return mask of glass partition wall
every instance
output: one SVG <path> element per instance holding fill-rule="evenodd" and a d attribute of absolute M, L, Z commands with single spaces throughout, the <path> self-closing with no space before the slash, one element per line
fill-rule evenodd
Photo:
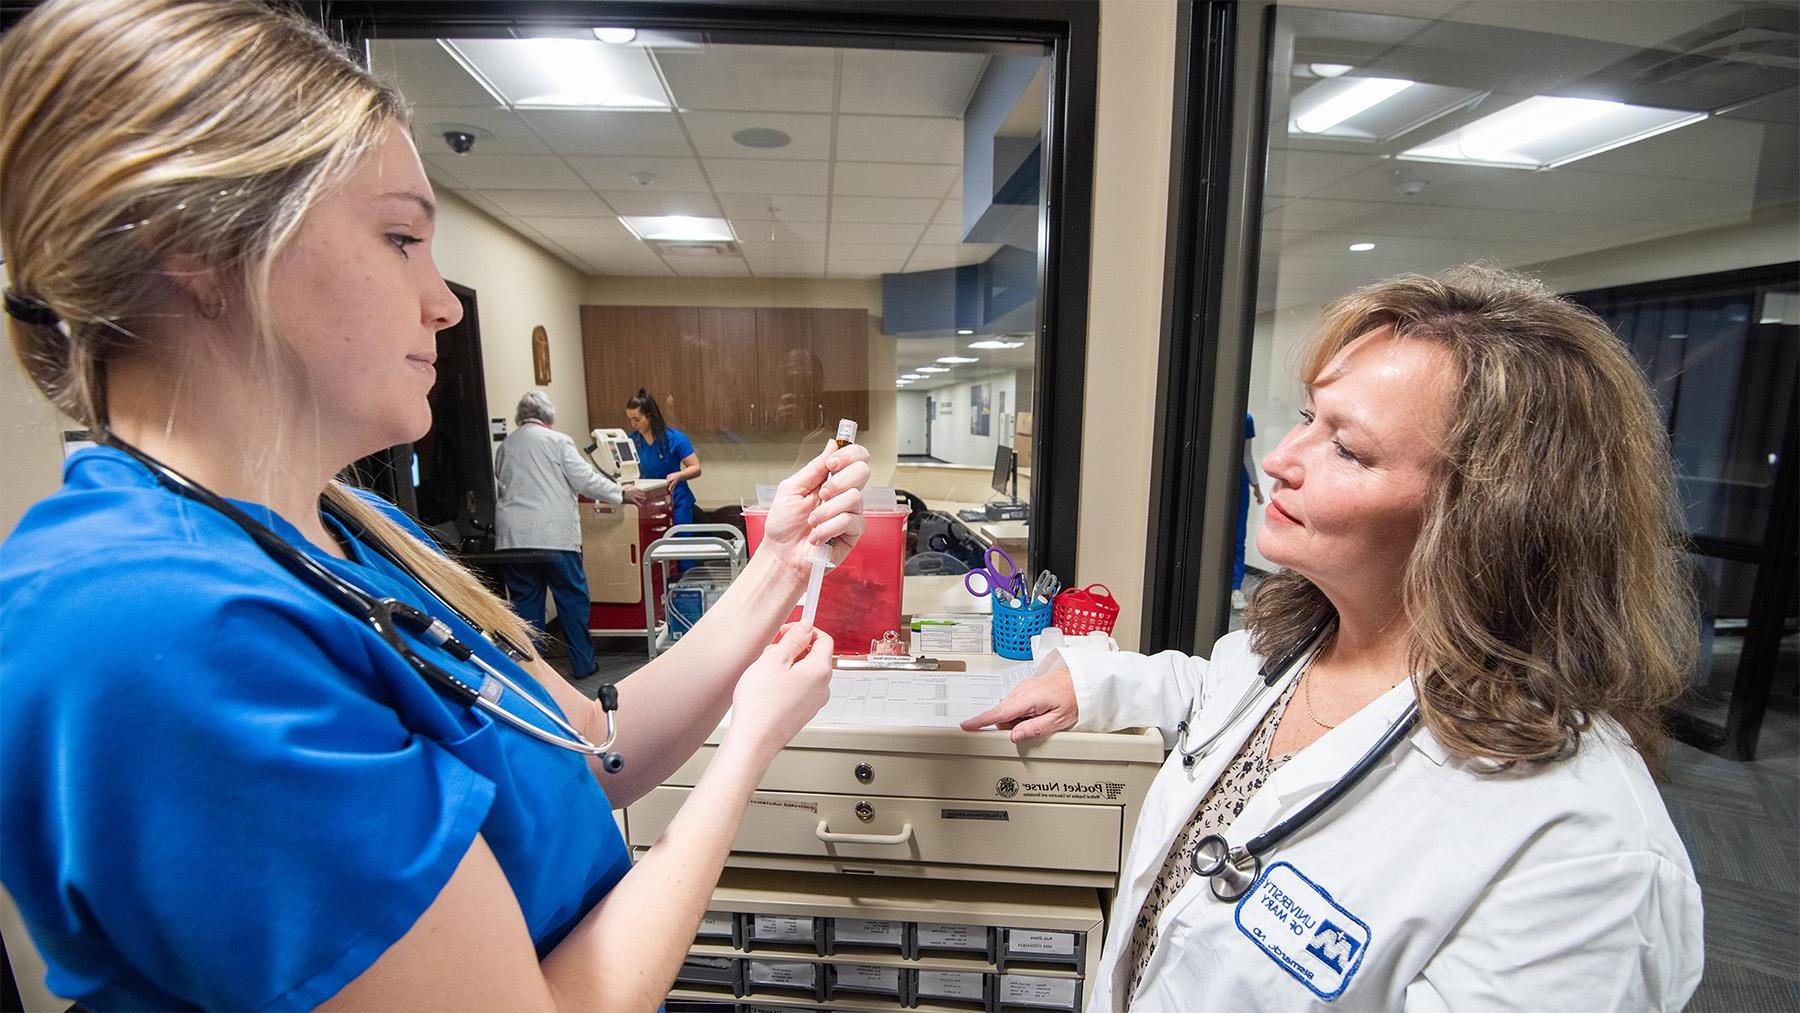
<path fill-rule="evenodd" d="M 1443 15 L 1408 5 L 1312 4 L 1263 6 L 1269 51 L 1264 71 L 1259 245 L 1242 381 L 1242 443 L 1215 442 L 1212 452 L 1261 459 L 1294 423 L 1300 399 L 1295 353 L 1329 301 L 1357 286 L 1407 272 L 1431 273 L 1464 262 L 1485 261 L 1533 274 L 1594 307 L 1632 348 L 1656 388 L 1674 448 L 1697 589 L 1706 605 L 1705 647 L 1683 725 L 1686 736 L 1748 757 L 1769 695 L 1791 708 L 1795 689 L 1794 568 L 1793 410 L 1797 359 L 1795 238 L 1800 211 L 1800 91 L 1792 62 L 1769 58 L 1766 41 L 1795 34 L 1793 11 L 1764 4 L 1696 2 L 1632 5 L 1629 18 L 1609 4 L 1460 5 Z M 1233 488 L 1208 490 L 1243 526 L 1227 535 L 1244 560 L 1231 586 L 1250 591 L 1271 565 L 1255 551 L 1262 509 L 1231 509 L 1263 475 L 1246 464 Z M 1200 617 L 1198 638 L 1240 623 L 1236 608 Z"/>

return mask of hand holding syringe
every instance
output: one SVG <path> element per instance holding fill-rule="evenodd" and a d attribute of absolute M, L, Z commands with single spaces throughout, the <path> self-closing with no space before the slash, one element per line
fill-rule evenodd
<path fill-rule="evenodd" d="M 828 541 L 817 544 L 812 555 L 811 566 L 802 608 L 801 625 L 808 628 L 813 627 L 823 578 L 826 570 L 835 565 Z M 854 420 L 844 419 L 839 421 L 836 435 L 826 451 L 840 450 L 853 444 L 858 430 L 857 424 Z"/>

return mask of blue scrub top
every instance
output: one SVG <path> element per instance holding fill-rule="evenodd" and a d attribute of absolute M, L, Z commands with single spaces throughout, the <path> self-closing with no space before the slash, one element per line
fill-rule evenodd
<path fill-rule="evenodd" d="M 48 987 L 91 1008 L 287 1008 L 316 1006 L 366 970 L 430 906 L 479 832 L 507 875 L 541 957 L 629 870 L 629 857 L 605 795 L 582 756 L 535 740 L 439 693 L 373 632 L 283 569 L 223 515 L 164 490 L 138 463 L 107 447 L 71 456 L 61 490 L 33 507 L 0 549 L 0 743 L 0 808 L 6 822 L 0 872 L 49 968 Z M 430 611 L 551 708 L 549 693 L 390 564 L 358 543 L 354 563 L 328 557 L 267 508 L 239 503 L 292 544 L 365 589 Z M 549 722 L 509 691 L 501 703 L 542 727 Z M 391 505 L 370 499 L 417 532 Z"/>
<path fill-rule="evenodd" d="M 691 440 L 679 430 L 669 426 L 654 444 L 647 442 L 641 434 L 633 430 L 629 434 L 638 454 L 641 474 L 647 478 L 659 479 L 668 477 L 681 469 L 683 458 L 696 453 Z M 672 485 L 672 524 L 691 524 L 696 501 L 687 481 L 683 480 Z"/>

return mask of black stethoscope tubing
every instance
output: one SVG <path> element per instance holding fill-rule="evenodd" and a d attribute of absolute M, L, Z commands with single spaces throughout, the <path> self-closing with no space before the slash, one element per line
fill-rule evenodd
<path fill-rule="evenodd" d="M 1248 892 L 1260 876 L 1264 857 L 1323 814 L 1364 780 L 1398 744 L 1406 739 L 1418 721 L 1418 704 L 1415 698 L 1382 736 L 1339 779 L 1290 817 L 1239 847 L 1233 847 L 1218 833 L 1201 837 L 1190 860 L 1194 872 L 1208 879 L 1212 894 L 1222 901 L 1236 901 Z M 1328 619 L 1317 625 L 1300 646 L 1258 670 L 1263 686 L 1255 688 L 1238 709 L 1242 711 L 1253 697 L 1272 688 L 1283 673 L 1316 643 L 1331 625 Z M 1185 768 L 1190 768 L 1242 714 L 1229 717 L 1221 731 L 1192 753 L 1178 745 Z M 1178 724 L 1179 741 L 1185 742 L 1187 721 Z"/>
<path fill-rule="evenodd" d="M 369 624 L 417 673 L 467 706 L 475 706 L 547 744 L 598 758 L 604 770 L 615 773 L 623 768 L 623 757 L 609 748 L 616 739 L 617 689 L 612 684 L 602 685 L 599 695 L 607 726 L 606 741 L 595 745 L 560 716 L 479 657 L 440 620 L 400 600 L 373 596 L 298 549 L 224 498 L 110 432 L 97 433 L 97 442 L 122 452 L 147 469 L 161 485 L 180 496 L 217 511 L 243 530 L 269 557 L 348 614 Z M 530 657 L 503 635 L 490 634 L 452 606 L 385 545 L 322 501 L 321 509 L 353 532 L 363 532 L 363 541 L 509 657 L 520 660 Z M 402 638 L 401 629 L 440 648 L 458 661 L 474 663 L 486 677 L 477 684 L 420 656 Z M 558 736 L 534 725 L 498 705 L 501 686 L 512 690 L 569 737 Z"/>

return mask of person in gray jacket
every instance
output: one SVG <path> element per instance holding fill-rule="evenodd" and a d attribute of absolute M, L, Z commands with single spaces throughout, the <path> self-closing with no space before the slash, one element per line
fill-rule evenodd
<path fill-rule="evenodd" d="M 547 395 L 534 389 L 522 395 L 514 417 L 518 427 L 504 439 L 495 456 L 495 471 L 499 492 L 496 516 L 496 549 L 501 550 L 535 550 L 529 557 L 503 563 L 502 572 L 514 609 L 542 635 L 546 629 L 545 612 L 546 590 L 555 597 L 559 629 L 567 646 L 573 676 L 580 679 L 594 672 L 596 665 L 587 627 L 590 604 L 581 551 L 581 530 L 576 495 L 616 505 L 626 501 L 639 506 L 644 494 L 639 489 L 622 487 L 593 468 L 570 437 L 554 429 L 555 409 Z"/>

